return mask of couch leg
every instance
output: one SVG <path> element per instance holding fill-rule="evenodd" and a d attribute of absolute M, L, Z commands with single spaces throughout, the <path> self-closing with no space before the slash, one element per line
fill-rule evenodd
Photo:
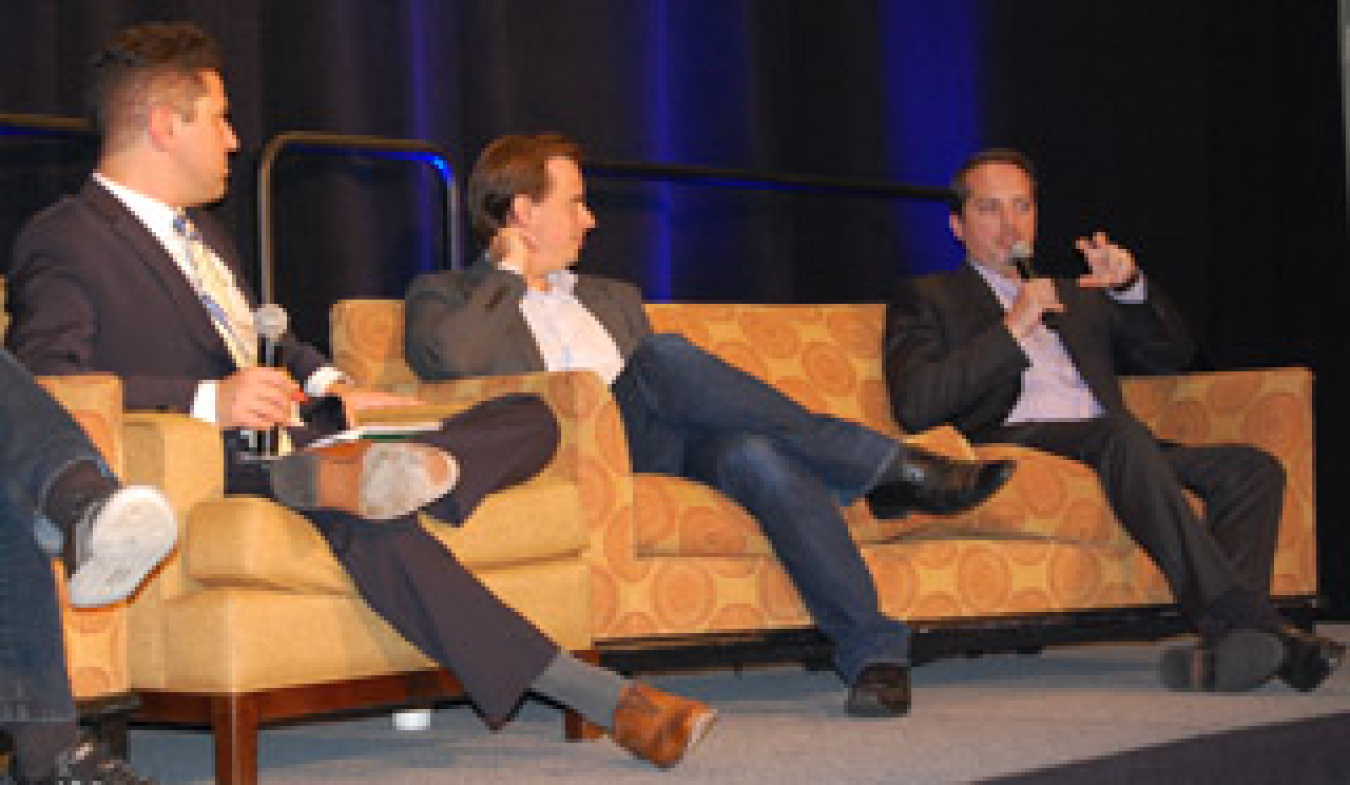
<path fill-rule="evenodd" d="M 258 704 L 255 696 L 249 694 L 216 696 L 211 699 L 211 721 L 215 750 L 215 772 L 217 785 L 256 785 L 258 777 L 257 758 Z"/>
<path fill-rule="evenodd" d="M 605 731 L 600 727 L 588 722 L 579 714 L 571 710 L 566 710 L 564 714 L 564 734 L 567 741 L 588 741 L 598 739 L 605 735 Z M 592 665 L 599 665 L 599 652 L 595 648 L 581 651 L 572 652 L 577 659 Z"/>

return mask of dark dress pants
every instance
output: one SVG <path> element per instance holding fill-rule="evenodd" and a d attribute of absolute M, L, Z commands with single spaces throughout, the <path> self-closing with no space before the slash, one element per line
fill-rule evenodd
<path fill-rule="evenodd" d="M 708 484 L 736 500 L 756 518 L 818 627 L 834 644 L 834 664 L 841 677 L 851 683 L 865 665 L 876 662 L 908 663 L 908 630 L 904 624 L 881 613 L 875 585 L 839 508 L 869 490 L 900 448 L 895 441 L 852 422 L 812 413 L 763 382 L 736 369 L 677 335 L 649 334 L 633 352 L 612 388 L 625 425 L 634 471 L 681 476 Z"/>
<path fill-rule="evenodd" d="M 1130 536 L 1159 567 L 1180 607 L 1203 633 L 1216 633 L 1232 627 L 1267 629 L 1282 622 L 1268 597 L 1286 477 L 1278 461 L 1259 448 L 1243 445 L 1186 446 L 1161 442 L 1141 423 L 1130 416 L 1108 415 L 1090 420 L 1006 425 L 982 436 L 980 441 L 1021 444 L 1085 463 L 1095 470 L 1115 513 Z M 1203 520 L 1189 506 L 1182 489 L 1192 490 L 1204 503 Z"/>
<path fill-rule="evenodd" d="M 455 674 L 486 719 L 494 725 L 504 721 L 536 678 L 558 654 L 558 647 L 518 613 L 500 601 L 411 515 L 391 521 L 367 521 L 346 513 L 323 511 L 308 515 L 371 608 L 420 651 Z M 556 450 L 559 431 L 549 408 L 535 395 L 509 395 L 490 400 L 445 420 L 439 431 L 413 437 L 452 453 L 460 465 L 460 477 L 452 492 L 423 511 L 455 526 L 465 521 L 486 495 L 531 478 L 547 464 Z M 231 461 L 229 492 L 270 495 L 265 475 L 253 464 Z"/>
<path fill-rule="evenodd" d="M 59 535 L 37 512 L 51 481 L 74 462 L 89 461 L 108 471 L 95 447 L 66 411 L 36 384 L 32 376 L 6 351 L 0 350 L 0 497 L 0 724 L 31 722 L 69 722 L 76 716 L 66 668 L 58 599 L 50 560 L 59 548 Z"/>

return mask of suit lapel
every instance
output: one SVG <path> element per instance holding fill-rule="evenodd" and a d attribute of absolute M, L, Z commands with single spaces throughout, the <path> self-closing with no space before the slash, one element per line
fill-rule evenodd
<path fill-rule="evenodd" d="M 155 237 L 123 203 L 95 181 L 91 181 L 81 190 L 80 197 L 96 214 L 106 221 L 111 231 L 124 245 L 129 254 L 115 254 L 113 258 L 125 259 L 132 258 L 146 269 L 179 314 L 178 324 L 208 353 L 224 357 L 232 365 L 233 359 L 202 303 L 176 263 Z"/>

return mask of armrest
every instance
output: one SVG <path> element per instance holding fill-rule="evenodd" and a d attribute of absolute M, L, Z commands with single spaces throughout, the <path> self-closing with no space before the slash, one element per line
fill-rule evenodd
<path fill-rule="evenodd" d="M 1188 444 L 1238 443 L 1260 447 L 1279 460 L 1286 472 L 1286 488 L 1273 587 L 1276 594 L 1306 594 L 1316 592 L 1316 515 L 1314 445 L 1313 374 L 1303 367 L 1230 371 L 1125 380 L 1127 404 L 1160 438 Z"/>
<path fill-rule="evenodd" d="M 225 482 L 224 451 L 222 437 L 216 426 L 179 414 L 138 411 L 125 414 L 123 428 L 125 463 L 124 479 L 130 483 L 153 485 L 163 490 L 181 517 L 202 500 L 217 498 L 223 495 Z"/>

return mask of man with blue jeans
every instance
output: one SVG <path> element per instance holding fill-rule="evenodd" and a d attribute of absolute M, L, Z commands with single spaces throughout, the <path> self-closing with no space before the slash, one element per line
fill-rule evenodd
<path fill-rule="evenodd" d="M 881 612 L 875 586 L 839 508 L 865 495 L 876 514 L 891 518 L 913 509 L 944 513 L 968 509 L 991 495 L 1011 474 L 1010 462 L 954 462 L 911 447 L 851 422 L 810 412 L 766 384 L 675 335 L 654 335 L 636 288 L 623 282 L 571 273 L 586 234 L 596 223 L 586 206 L 578 146 L 561 136 L 504 136 L 485 149 L 470 178 L 469 198 L 476 231 L 491 244 L 485 262 L 472 269 L 419 277 L 407 294 L 405 351 L 414 370 L 427 379 L 590 368 L 610 383 L 623 419 L 634 471 L 681 476 L 703 482 L 737 500 L 757 518 L 818 626 L 835 644 L 834 665 L 851 687 L 847 710 L 859 716 L 900 716 L 909 709 L 908 629 Z"/>
<path fill-rule="evenodd" d="M 173 511 L 157 490 L 141 487 L 121 487 L 83 431 L 7 352 L 0 350 L 0 477 L 4 477 L 0 492 L 0 727 L 11 736 L 15 752 L 14 774 L 19 782 L 67 782 L 144 783 L 130 769 L 100 746 L 78 736 L 74 703 L 65 662 L 59 601 L 50 563 L 53 556 L 61 556 L 70 575 L 68 594 L 73 606 L 100 606 L 126 598 L 173 546 L 177 529 Z"/>

